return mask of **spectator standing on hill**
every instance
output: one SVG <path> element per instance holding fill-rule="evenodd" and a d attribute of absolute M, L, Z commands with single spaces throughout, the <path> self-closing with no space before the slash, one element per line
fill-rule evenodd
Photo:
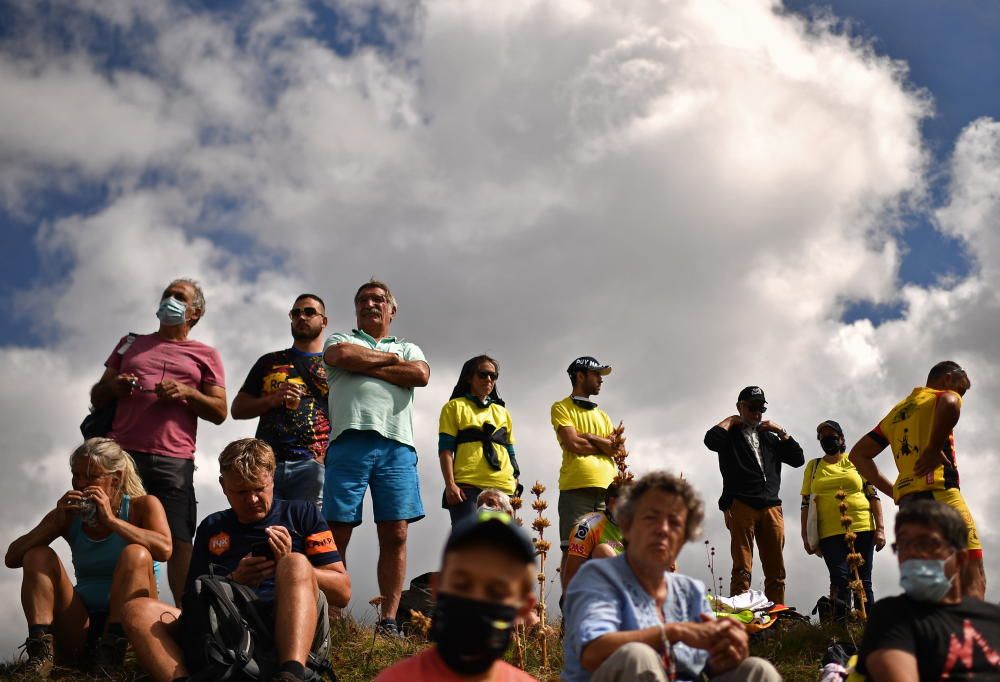
<path fill-rule="evenodd" d="M 723 488 L 719 503 L 731 536 L 732 573 L 729 594 L 736 596 L 748 590 L 751 584 L 754 540 L 758 547 L 765 580 L 765 596 L 776 604 L 784 604 L 786 574 L 783 560 L 784 530 L 780 493 L 782 463 L 797 468 L 804 464 L 803 448 L 778 424 L 762 418 L 767 409 L 764 391 L 759 386 L 748 386 L 739 392 L 737 406 L 738 414 L 727 417 L 707 431 L 704 441 L 707 448 L 717 453 L 723 481 Z"/>
<path fill-rule="evenodd" d="M 445 547 L 440 571 L 432 580 L 435 604 L 429 636 L 434 645 L 384 671 L 376 678 L 376 682 L 533 682 L 535 678 L 503 661 L 516 623 L 525 620 L 535 605 L 535 550 L 527 535 L 516 525 L 510 515 L 501 512 L 479 511 L 456 521 Z"/>
<path fill-rule="evenodd" d="M 748 637 L 743 625 L 731 618 L 714 619 L 701 581 L 670 571 L 685 543 L 699 536 L 704 513 L 701 500 L 687 481 L 665 472 L 651 472 L 634 483 L 618 506 L 617 514 L 625 541 L 625 552 L 617 557 L 585 563 L 569 585 L 564 604 L 564 666 L 562 678 L 565 682 L 664 682 L 676 680 L 701 680 L 703 674 L 714 680 L 729 682 L 744 680 L 776 682 L 781 678 L 772 665 L 763 659 L 748 657 Z"/>
<path fill-rule="evenodd" d="M 442 408 L 439 421 L 439 459 L 445 486 L 441 505 L 449 511 L 453 523 L 464 516 L 475 513 L 477 496 L 486 489 L 495 488 L 510 496 L 515 494 L 519 472 L 514 447 L 514 435 L 511 417 L 497 391 L 498 363 L 487 355 L 479 355 L 465 362 L 450 399 Z"/>
<path fill-rule="evenodd" d="M 553 404 L 551 408 L 551 421 L 562 450 L 562 463 L 560 468 L 558 509 L 560 542 L 563 569 L 567 561 L 570 534 L 578 519 L 584 515 L 604 508 L 606 491 L 618 472 L 613 458 L 612 437 L 616 431 L 609 416 L 589 399 L 600 392 L 604 379 L 612 370 L 611 366 L 602 364 L 592 356 L 582 356 L 573 361 L 567 370 L 573 389 L 569 396 Z"/>
<path fill-rule="evenodd" d="M 857 670 L 874 682 L 925 682 L 951 680 L 1000 680 L 1000 606 L 964 595 L 962 565 L 968 560 L 967 523 L 953 507 L 934 500 L 920 499 L 901 507 L 895 518 L 895 542 L 892 549 L 898 556 L 901 584 L 905 594 L 879 600 L 871 610 L 859 652 Z"/>
<path fill-rule="evenodd" d="M 934 499 L 953 507 L 964 519 L 968 530 L 967 543 L 968 555 L 963 564 L 963 588 L 967 594 L 981 599 L 985 598 L 986 583 L 982 547 L 973 517 L 961 492 L 953 430 L 959 421 L 964 395 L 972 386 L 966 371 L 953 361 L 942 361 L 930 369 L 925 386 L 917 387 L 851 449 L 849 458 L 864 478 L 895 500 L 900 507 L 919 499 Z M 887 447 L 891 447 L 898 474 L 893 484 L 879 470 L 873 459 Z"/>
<path fill-rule="evenodd" d="M 324 462 L 329 436 L 327 371 L 322 358 L 323 342 L 322 333 L 328 323 L 322 298 L 314 294 L 302 294 L 295 300 L 289 313 L 293 343 L 291 347 L 266 354 L 257 360 L 232 403 L 231 414 L 234 419 L 260 418 L 255 436 L 271 445 L 278 462 L 274 477 L 274 494 L 277 499 L 304 500 L 322 507 L 322 492 L 325 475 Z"/>
<path fill-rule="evenodd" d="M 223 365 L 216 349 L 187 337 L 206 312 L 203 291 L 193 279 L 179 279 L 170 283 L 163 293 L 156 314 L 161 326 L 152 334 L 122 337 L 105 363 L 105 373 L 91 391 L 91 402 L 97 408 L 117 399 L 115 415 L 109 436 L 132 456 L 146 491 L 159 499 L 166 513 L 172 539 L 173 552 L 168 562 L 168 581 L 176 604 L 180 602 L 191 554 L 191 545 L 197 519 L 196 501 L 193 483 L 194 464 L 198 419 L 221 424 L 228 415 Z"/>
<path fill-rule="evenodd" d="M 376 574 L 382 599 L 379 629 L 390 636 L 399 634 L 395 618 L 405 575 L 407 526 L 425 516 L 420 494 L 412 427 L 413 389 L 427 385 L 431 371 L 419 346 L 388 334 L 397 309 L 396 301 L 387 284 L 373 279 L 360 286 L 354 299 L 358 328 L 348 333 L 334 333 L 325 342 L 324 359 L 327 364 L 330 396 L 331 442 L 327 453 L 323 511 L 333 531 L 337 546 L 344 557 L 354 528 L 361 524 L 364 493 L 370 485 L 379 546 Z"/>
<path fill-rule="evenodd" d="M 304 678 L 306 661 L 314 642 L 317 626 L 327 618 L 326 603 L 344 607 L 350 598 L 350 581 L 330 531 L 317 508 L 308 502 L 273 499 L 273 475 L 276 463 L 271 447 L 259 439 L 247 438 L 231 442 L 219 456 L 220 484 L 230 507 L 205 518 L 198 527 L 183 611 L 153 599 L 135 599 L 124 609 L 123 624 L 142 668 L 157 682 L 184 679 L 205 667 L 206 646 L 196 616 L 187 621 L 184 611 L 199 612 L 193 588 L 195 578 L 209 573 L 209 566 L 221 567 L 230 580 L 254 589 L 258 597 L 258 612 L 269 618 L 280 669 L 271 679 L 290 682 Z M 252 549 L 265 542 L 270 556 L 260 555 Z"/>
<path fill-rule="evenodd" d="M 846 449 L 843 431 L 839 423 L 833 420 L 827 420 L 817 425 L 817 438 L 825 455 L 806 464 L 803 472 L 801 518 L 802 538 L 806 552 L 823 557 L 830 575 L 831 597 L 850 605 L 853 595 L 848 585 L 853 579 L 848 560 L 851 549 L 846 538 L 846 531 L 841 522 L 841 501 L 836 496 L 842 492 L 847 515 L 851 520 L 850 532 L 854 533 L 853 548 L 864 560 L 858 571 L 869 608 L 874 601 L 871 581 L 874 551 L 881 551 L 886 542 L 883 524 L 881 504 L 874 486 L 865 481 L 844 454 Z M 816 546 L 811 546 L 808 533 L 810 499 L 815 501 Z"/>
<path fill-rule="evenodd" d="M 621 486 L 614 482 L 607 488 L 604 509 L 584 515 L 573 528 L 570 535 L 567 560 L 561 574 L 564 593 L 571 580 L 583 564 L 591 558 L 607 558 L 621 554 L 624 550 L 621 531 L 614 517 L 614 512 L 620 497 Z"/>

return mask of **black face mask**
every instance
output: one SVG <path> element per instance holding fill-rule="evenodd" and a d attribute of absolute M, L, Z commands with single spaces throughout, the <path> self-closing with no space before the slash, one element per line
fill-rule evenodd
<path fill-rule="evenodd" d="M 576 396 L 572 397 L 572 402 L 583 409 L 590 410 L 597 408 L 597 403 Z"/>
<path fill-rule="evenodd" d="M 820 439 L 820 443 L 821 447 L 826 454 L 830 455 L 842 452 L 839 438 L 835 436 L 828 436 Z"/>
<path fill-rule="evenodd" d="M 470 675 L 483 673 L 506 652 L 513 630 L 513 621 L 518 610 L 511 606 L 469 599 L 440 592 L 437 599 L 429 638 L 435 642 L 442 659 L 449 668 L 460 675 Z"/>

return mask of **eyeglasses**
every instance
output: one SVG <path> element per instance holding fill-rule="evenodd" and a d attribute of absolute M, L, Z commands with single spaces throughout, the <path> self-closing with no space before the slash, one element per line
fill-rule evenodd
<path fill-rule="evenodd" d="M 489 379 L 496 383 L 498 377 L 498 373 L 496 372 L 482 371 L 480 370 L 476 372 L 478 378 L 485 380 Z"/>
<path fill-rule="evenodd" d="M 369 302 L 373 303 L 377 305 L 383 304 L 387 302 L 387 297 L 383 295 L 363 295 L 359 296 L 356 300 L 356 304 L 360 305 Z"/>
<path fill-rule="evenodd" d="M 314 307 L 305 307 L 301 308 L 295 307 L 289 311 L 288 315 L 290 320 L 294 320 L 300 316 L 307 318 L 311 318 L 317 315 L 323 314 Z"/>
<path fill-rule="evenodd" d="M 902 551 L 919 556 L 924 556 L 928 557 L 940 555 L 949 545 L 941 540 L 931 537 L 920 537 L 910 540 L 902 541 L 898 541 L 891 544 L 891 548 L 894 554 L 898 554 Z"/>
<path fill-rule="evenodd" d="M 744 404 L 747 409 L 752 412 L 758 412 L 762 414 L 766 412 L 768 408 L 764 405 L 759 403 L 745 403 Z"/>

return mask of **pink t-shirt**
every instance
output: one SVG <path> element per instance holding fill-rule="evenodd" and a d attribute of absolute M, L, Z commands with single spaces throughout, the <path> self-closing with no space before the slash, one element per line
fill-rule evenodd
<path fill-rule="evenodd" d="M 396 664 L 380 673 L 374 682 L 463 682 L 463 678 L 452 671 L 444 664 L 437 651 L 436 647 L 432 646 L 417 654 Z M 496 682 L 538 682 L 535 678 L 521 670 L 503 661 L 498 661 L 494 670 L 494 676 L 490 679 Z"/>
<path fill-rule="evenodd" d="M 139 378 L 139 388 L 130 396 L 118 400 L 114 419 L 109 437 L 117 441 L 125 450 L 151 453 L 186 459 L 193 459 L 198 421 L 193 411 L 183 402 L 159 399 L 154 390 L 156 385 L 167 378 L 201 390 L 207 385 L 225 386 L 223 367 L 218 352 L 213 348 L 194 340 L 168 341 L 155 334 L 138 335 L 123 355 L 119 352 L 128 337 L 122 337 L 104 365 L 120 373 L 131 373 Z"/>

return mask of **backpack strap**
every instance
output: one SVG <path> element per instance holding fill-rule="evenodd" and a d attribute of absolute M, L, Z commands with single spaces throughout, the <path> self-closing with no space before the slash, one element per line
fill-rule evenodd
<path fill-rule="evenodd" d="M 213 635 L 205 639 L 205 655 L 210 664 L 204 669 L 190 677 L 191 682 L 206 682 L 213 679 L 222 681 L 228 680 L 243 670 L 252 659 L 253 653 L 253 643 L 247 623 L 221 584 L 222 579 L 212 575 L 199 577 L 198 582 L 202 588 L 202 594 L 207 594 L 214 604 L 231 623 L 242 625 L 242 631 L 239 643 L 235 649 L 223 649 Z"/>

